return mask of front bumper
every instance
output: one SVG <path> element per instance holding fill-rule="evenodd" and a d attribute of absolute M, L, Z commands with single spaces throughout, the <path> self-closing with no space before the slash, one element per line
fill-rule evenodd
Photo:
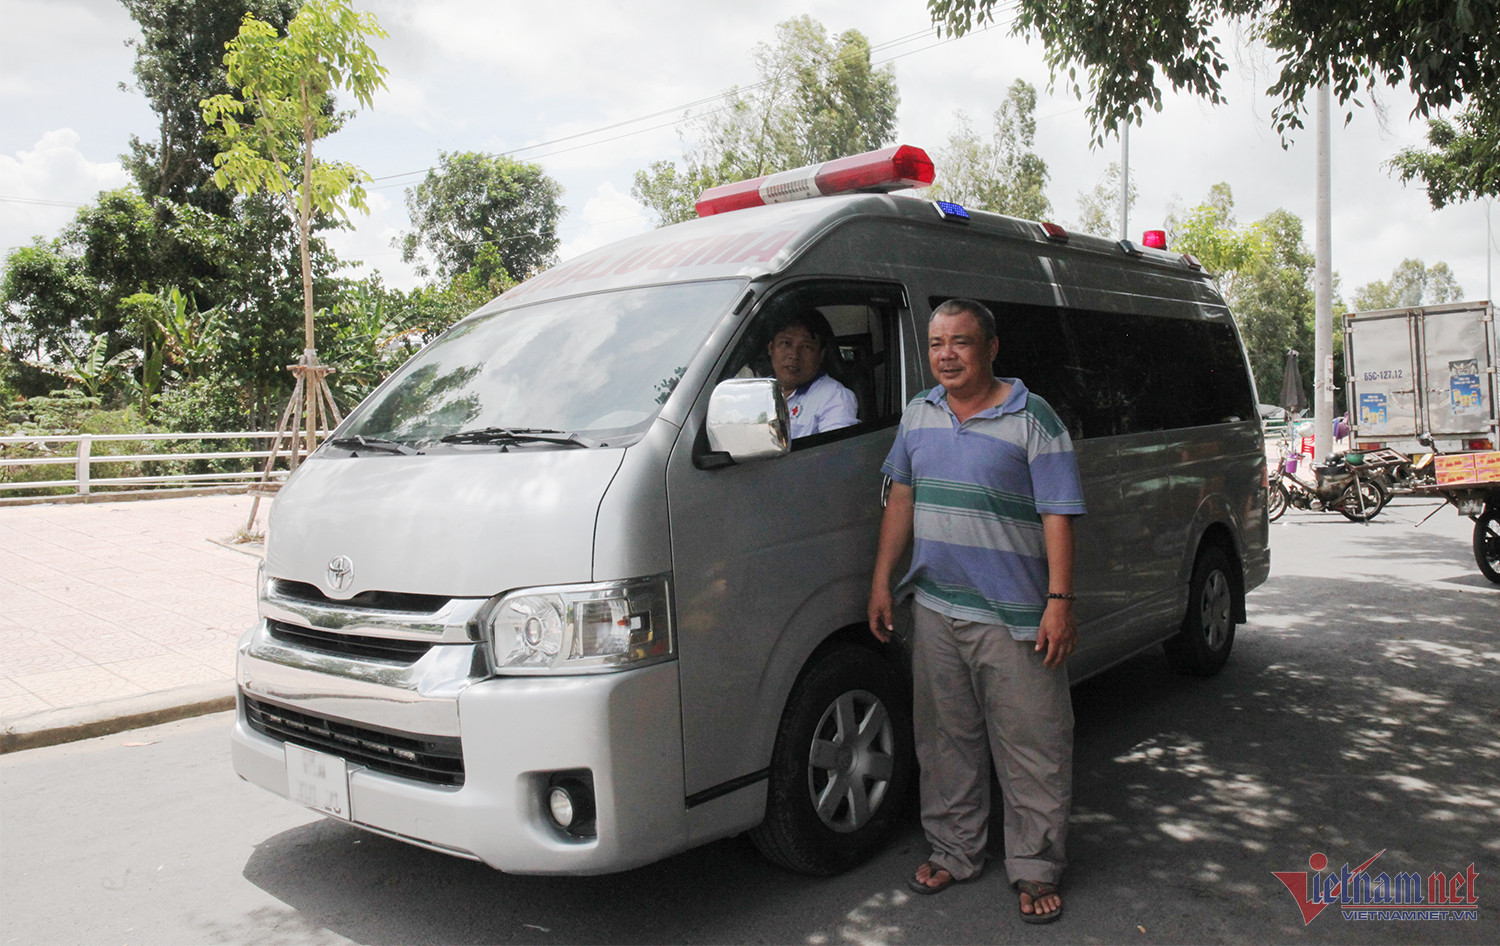
<path fill-rule="evenodd" d="M 270 638 L 263 621 L 242 639 L 236 664 L 241 697 L 232 739 L 234 769 L 240 776 L 277 794 L 288 796 L 284 743 L 254 730 L 247 719 L 246 699 L 356 726 L 460 741 L 463 773 L 460 786 L 434 784 L 350 765 L 349 783 L 350 820 L 357 825 L 427 847 L 478 860 L 506 872 L 538 874 L 592 874 L 622 870 L 659 860 L 688 847 L 682 766 L 679 687 L 676 661 L 624 672 L 583 676 L 505 678 L 475 676 L 475 644 L 441 644 L 400 672 L 371 661 L 292 651 Z M 587 770 L 593 778 L 597 816 L 595 838 L 574 838 L 553 824 L 545 804 L 546 787 L 553 772 Z"/>

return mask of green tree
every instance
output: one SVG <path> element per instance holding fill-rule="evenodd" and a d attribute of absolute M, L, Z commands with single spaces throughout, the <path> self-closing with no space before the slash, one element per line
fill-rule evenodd
<path fill-rule="evenodd" d="M 1429 268 L 1419 259 L 1406 259 L 1396 266 L 1389 281 L 1375 280 L 1356 289 L 1352 302 L 1356 311 L 1409 307 L 1459 301 L 1463 300 L 1463 291 L 1446 262 L 1439 261 Z"/>
<path fill-rule="evenodd" d="M 511 280 L 520 281 L 554 262 L 558 243 L 557 224 L 564 211 L 559 202 L 563 188 L 538 165 L 503 157 L 493 157 L 473 152 L 455 153 L 440 153 L 438 167 L 429 171 L 424 181 L 406 192 L 406 204 L 414 229 L 399 238 L 404 263 L 418 262 L 423 249 L 436 261 L 437 275 L 448 281 L 473 268 L 482 248 L 491 247 L 498 256 L 499 266 Z"/>
<path fill-rule="evenodd" d="M 1500 101 L 1500 6 L 1492 2 L 1413 3 L 1400 0 L 1192 0 L 1162 4 L 1121 3 L 1117 0 L 1078 0 L 1070 3 L 1016 0 L 1012 32 L 1042 40 L 1054 82 L 1060 79 L 1081 100 L 1089 89 L 1088 115 L 1099 143 L 1123 121 L 1139 121 L 1145 108 L 1161 110 L 1163 85 L 1220 103 L 1225 99 L 1221 83 L 1231 55 L 1215 31 L 1228 24 L 1239 34 L 1264 43 L 1276 58 L 1277 70 L 1267 93 L 1277 100 L 1271 118 L 1280 133 L 1299 127 L 1307 94 L 1326 78 L 1338 103 L 1353 104 L 1360 93 L 1405 84 L 1416 97 L 1415 115 L 1422 116 L 1469 102 L 1493 120 Z M 995 19 L 997 0 L 926 0 L 932 19 L 954 35 Z M 1500 164 L 1500 148 L 1475 156 L 1490 168 Z"/>
<path fill-rule="evenodd" d="M 722 105 L 690 120 L 684 133 L 684 167 L 679 169 L 675 162 L 659 161 L 636 173 L 632 194 L 665 225 L 692 218 L 697 195 L 707 187 L 818 163 L 837 157 L 877 149 L 893 142 L 899 97 L 893 69 L 872 66 L 868 40 L 858 30 L 849 30 L 830 40 L 824 25 L 805 14 L 776 25 L 776 45 L 758 44 L 752 55 L 760 81 L 746 90 L 732 89 Z"/>
<path fill-rule="evenodd" d="M 101 193 L 96 202 L 81 209 L 57 238 L 12 251 L 7 257 L 0 298 L 5 314 L 3 333 L 5 343 L 39 361 L 54 360 L 96 332 L 109 337 L 109 354 L 141 345 L 135 321 L 121 311 L 122 300 L 140 291 L 155 292 L 175 285 L 215 303 L 234 294 L 231 273 L 245 264 L 238 254 L 240 223 L 193 207 L 144 198 L 131 188 Z"/>
<path fill-rule="evenodd" d="M 1034 152 L 1036 89 L 1024 80 L 1016 79 L 1009 88 L 1004 101 L 993 115 L 994 133 L 989 141 L 982 140 L 962 111 L 955 112 L 956 127 L 936 163 L 941 170 L 930 193 L 937 198 L 1012 216 L 1037 220 L 1047 217 L 1052 210 L 1044 192 L 1048 175 L 1046 162 Z"/>
<path fill-rule="evenodd" d="M 1211 188 L 1208 200 L 1189 211 L 1180 220 L 1175 214 L 1169 215 L 1167 222 L 1168 245 L 1179 251 L 1194 255 L 1216 278 L 1223 294 L 1233 297 L 1234 283 L 1240 273 L 1257 265 L 1270 251 L 1265 234 L 1258 223 L 1238 229 L 1234 216 L 1232 192 L 1229 185 L 1221 182 Z"/>
<path fill-rule="evenodd" d="M 347 220 L 346 206 L 366 211 L 364 186 L 369 176 L 351 164 L 316 159 L 314 143 L 334 131 L 344 118 L 333 111 L 333 93 L 346 89 L 364 107 L 370 108 L 375 90 L 383 88 L 386 72 L 366 38 L 387 36 L 372 14 L 355 12 L 346 0 L 308 0 L 280 37 L 274 27 L 247 13 L 236 38 L 228 44 L 225 60 L 229 83 L 243 98 L 225 92 L 203 101 L 204 120 L 214 128 L 222 150 L 215 156 L 214 183 L 250 195 L 266 189 L 282 197 L 295 224 L 301 265 L 305 347 L 314 349 L 314 289 L 311 237 L 315 214 Z"/>
<path fill-rule="evenodd" d="M 1314 332 L 1315 299 L 1313 289 L 1314 257 L 1305 244 L 1302 219 L 1292 212 L 1279 208 L 1252 224 L 1262 240 L 1262 253 L 1236 275 L 1227 299 L 1236 318 L 1262 401 L 1274 401 L 1282 386 L 1286 352 L 1292 348 L 1303 354 L 1298 363 L 1306 391 L 1313 391 L 1315 337 Z"/>
<path fill-rule="evenodd" d="M 129 153 L 121 159 L 143 195 L 196 206 L 220 214 L 232 213 L 232 197 L 212 184 L 213 158 L 217 150 L 202 120 L 202 100 L 230 92 L 223 60 L 226 43 L 235 37 L 247 12 L 282 32 L 301 3 L 297 0 L 120 0 L 141 29 L 141 37 L 126 41 L 135 51 L 135 82 L 159 120 L 155 141 L 144 141 L 132 134 Z"/>
<path fill-rule="evenodd" d="M 1421 181 L 1434 208 L 1442 208 L 1449 203 L 1486 197 L 1500 197 L 1500 121 L 1500 101 L 1491 100 L 1479 103 L 1448 118 L 1433 118 L 1428 121 L 1427 148 L 1409 147 L 1398 152 L 1388 163 L 1388 167 L 1397 172 L 1402 182 Z"/>
<path fill-rule="evenodd" d="M 1118 222 L 1120 218 L 1120 189 L 1121 170 L 1118 162 L 1111 162 L 1104 175 L 1092 191 L 1078 193 L 1077 200 L 1080 216 L 1076 229 L 1098 236 L 1112 238 L 1118 235 Z M 1128 202 L 1132 209 L 1136 202 L 1138 190 L 1133 180 L 1129 185 Z"/>

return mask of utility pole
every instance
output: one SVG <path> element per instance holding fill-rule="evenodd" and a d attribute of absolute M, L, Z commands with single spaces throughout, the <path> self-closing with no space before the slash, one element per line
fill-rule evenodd
<path fill-rule="evenodd" d="M 1128 218 L 1129 214 L 1129 130 L 1130 124 L 1128 119 L 1122 124 L 1121 137 L 1121 167 L 1120 190 L 1120 240 L 1129 240 Z"/>
<path fill-rule="evenodd" d="M 1333 395 L 1332 294 L 1330 182 L 1331 171 L 1330 148 L 1330 90 L 1326 79 L 1317 87 L 1315 116 L 1316 132 L 1315 287 L 1314 458 L 1320 463 L 1332 452 L 1334 399 Z"/>

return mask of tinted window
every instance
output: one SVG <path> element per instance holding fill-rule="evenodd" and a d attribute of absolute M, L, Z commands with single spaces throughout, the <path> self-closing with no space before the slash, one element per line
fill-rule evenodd
<path fill-rule="evenodd" d="M 1229 323 L 987 302 L 995 315 L 1000 346 L 994 369 L 998 375 L 1018 377 L 1052 405 L 1076 439 L 1209 425 L 1257 417 L 1253 394 L 1236 335 Z"/>

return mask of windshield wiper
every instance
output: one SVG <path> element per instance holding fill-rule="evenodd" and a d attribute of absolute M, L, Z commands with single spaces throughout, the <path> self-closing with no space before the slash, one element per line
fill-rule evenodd
<path fill-rule="evenodd" d="M 599 446 L 596 442 L 577 434 L 554 429 L 536 428 L 485 427 L 456 432 L 439 438 L 440 442 L 458 444 L 497 444 L 505 446 L 528 442 L 542 442 L 589 448 Z"/>
<path fill-rule="evenodd" d="M 402 455 L 418 455 L 422 452 L 403 442 L 379 438 L 369 438 L 359 435 L 354 435 L 333 439 L 329 441 L 333 446 L 354 451 L 358 449 Z"/>

